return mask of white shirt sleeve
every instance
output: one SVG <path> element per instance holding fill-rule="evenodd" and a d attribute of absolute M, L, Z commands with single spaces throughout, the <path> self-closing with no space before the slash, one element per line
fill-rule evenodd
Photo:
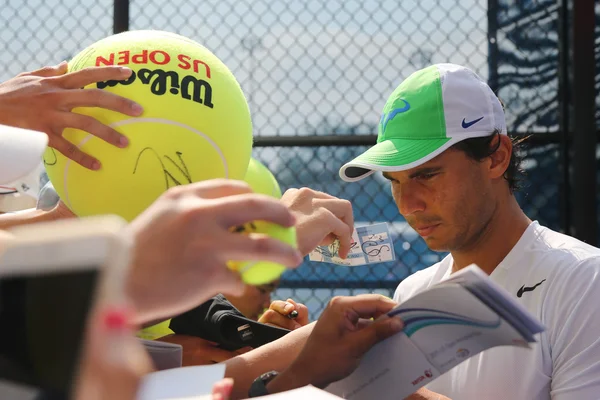
<path fill-rule="evenodd" d="M 547 323 L 552 329 L 549 336 L 553 369 L 551 387 L 551 399 L 556 400 L 570 400 L 591 399 L 600 397 L 600 256 L 582 261 L 576 268 L 568 268 L 553 290 L 549 288 L 548 295 L 552 296 L 546 308 Z"/>
<path fill-rule="evenodd" d="M 402 283 L 400 283 L 396 289 L 394 294 L 393 299 L 396 303 L 401 303 L 403 300 L 401 295 L 402 291 L 401 286 L 402 288 Z"/>

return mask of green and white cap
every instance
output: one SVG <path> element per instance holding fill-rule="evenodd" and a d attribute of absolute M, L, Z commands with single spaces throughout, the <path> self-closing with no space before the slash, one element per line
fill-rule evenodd
<path fill-rule="evenodd" d="M 503 135 L 507 133 L 503 108 L 498 98 L 484 80 L 471 70 L 465 67 L 453 64 L 436 64 L 413 73 L 398 86 L 387 100 L 379 123 L 377 144 L 341 168 L 339 172 L 342 179 L 349 182 L 357 181 L 377 171 L 395 172 L 414 168 L 432 159 L 453 145 L 465 139 L 488 136 L 498 129 Z"/>

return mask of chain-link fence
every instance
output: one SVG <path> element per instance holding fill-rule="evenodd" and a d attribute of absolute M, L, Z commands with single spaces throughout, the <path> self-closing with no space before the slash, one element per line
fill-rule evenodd
<path fill-rule="evenodd" d="M 309 305 L 313 319 L 332 295 L 375 291 L 391 295 L 399 282 L 409 275 L 438 261 L 443 255 L 429 251 L 422 239 L 405 223 L 392 200 L 388 182 L 377 176 L 349 185 L 338 178 L 338 168 L 366 148 L 347 144 L 349 136 L 376 134 L 380 111 L 389 93 L 412 72 L 431 63 L 450 62 L 468 66 L 485 78 L 505 103 L 509 132 L 520 135 L 534 134 L 525 153 L 526 183 L 518 198 L 529 216 L 554 229 L 560 229 L 563 164 L 560 129 L 559 2 L 552 0 L 463 0 L 459 1 L 419 0 L 325 0 L 256 0 L 250 1 L 130 0 L 130 29 L 158 29 L 176 32 L 201 42 L 225 62 L 240 82 L 250 104 L 256 137 L 298 138 L 296 145 L 257 147 L 254 154 L 274 172 L 283 188 L 306 186 L 352 201 L 357 224 L 390 221 L 398 261 L 351 268 L 304 262 L 303 267 L 285 274 L 276 297 L 292 297 Z M 0 75 L 2 80 L 24 71 L 70 58 L 87 45 L 111 33 L 113 0 L 38 0 L 6 0 L 0 11 L 2 53 Z M 300 138 L 316 137 L 313 147 L 302 145 Z"/>

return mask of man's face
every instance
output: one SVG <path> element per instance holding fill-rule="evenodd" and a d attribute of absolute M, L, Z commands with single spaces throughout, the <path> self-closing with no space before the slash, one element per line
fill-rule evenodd
<path fill-rule="evenodd" d="M 246 317 L 257 321 L 258 319 L 265 309 L 269 308 L 271 301 L 271 294 L 276 289 L 278 282 L 257 286 L 245 285 L 244 293 L 238 297 L 227 295 L 227 299 Z"/>
<path fill-rule="evenodd" d="M 465 250 L 475 243 L 491 218 L 496 205 L 491 181 L 486 172 L 488 165 L 485 161 L 478 162 L 469 158 L 460 150 L 448 149 L 440 155 L 416 168 L 399 172 L 387 172 L 383 175 L 391 181 L 392 194 L 400 213 L 425 241 L 430 249 L 437 251 Z"/>

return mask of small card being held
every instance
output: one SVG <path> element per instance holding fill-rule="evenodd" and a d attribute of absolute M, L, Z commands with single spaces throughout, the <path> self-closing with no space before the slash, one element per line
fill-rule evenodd
<path fill-rule="evenodd" d="M 352 237 L 351 249 L 346 259 L 340 258 L 338 253 L 339 249 L 339 240 L 328 246 L 319 246 L 308 255 L 311 261 L 331 263 L 339 265 L 352 266 L 357 266 L 391 261 L 395 260 L 394 248 L 389 231 L 388 223 L 384 223 L 355 227 Z"/>

